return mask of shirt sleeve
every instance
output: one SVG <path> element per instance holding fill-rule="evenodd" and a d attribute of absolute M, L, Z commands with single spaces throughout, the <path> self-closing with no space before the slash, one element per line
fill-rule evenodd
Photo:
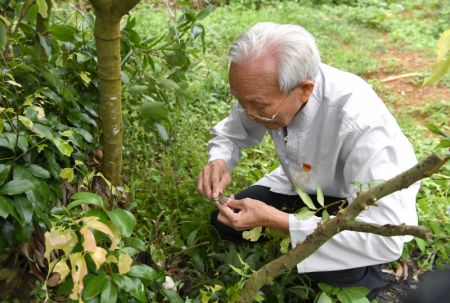
<path fill-rule="evenodd" d="M 352 139 L 352 144 L 348 144 L 348 151 L 345 155 L 343 172 L 345 183 L 350 185 L 354 180 L 363 183 L 378 180 L 387 180 L 403 172 L 417 163 L 412 147 L 398 128 L 397 132 L 395 126 L 393 130 L 388 126 L 379 125 L 367 129 Z M 399 258 L 402 252 L 404 242 L 410 240 L 412 236 L 383 237 L 375 234 L 349 231 L 343 231 L 336 235 L 322 246 L 313 254 L 297 266 L 299 272 L 331 271 L 372 265 L 390 262 Z M 415 207 L 416 196 L 419 188 L 419 183 L 415 183 L 408 188 L 394 193 L 379 200 L 376 206 L 372 206 L 357 217 L 357 221 L 380 224 L 400 224 L 417 225 L 417 215 Z M 312 233 L 321 219 L 315 216 L 307 220 L 297 220 L 294 215 L 289 214 L 289 227 L 292 245 L 304 241 L 307 235 Z M 351 204 L 356 194 L 348 199 Z"/>
<path fill-rule="evenodd" d="M 211 132 L 213 137 L 208 144 L 209 158 L 209 162 L 218 159 L 224 159 L 230 173 L 241 156 L 241 148 L 253 146 L 261 142 L 267 130 L 263 125 L 256 122 L 245 117 L 245 114 L 239 112 L 237 103 L 233 108 L 230 115 L 213 127 Z"/>

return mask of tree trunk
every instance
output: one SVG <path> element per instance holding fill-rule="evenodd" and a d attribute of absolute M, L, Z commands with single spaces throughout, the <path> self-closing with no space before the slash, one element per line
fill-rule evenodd
<path fill-rule="evenodd" d="M 102 124 L 103 157 L 101 170 L 105 177 L 111 181 L 113 185 L 117 185 L 121 183 L 122 154 L 122 139 L 123 135 L 122 128 L 121 82 L 120 76 L 121 70 L 120 43 L 120 19 L 116 19 L 106 16 L 102 16 L 96 13 L 95 32 L 97 53 L 98 55 L 98 66 L 100 101 Z"/>
<path fill-rule="evenodd" d="M 122 141 L 123 137 L 122 120 L 121 89 L 121 68 L 120 45 L 120 23 L 122 16 L 128 13 L 140 0 L 90 0 L 95 10 L 96 19 L 95 26 L 95 35 L 98 60 L 99 85 L 102 129 L 103 157 L 101 171 L 106 178 L 115 186 L 121 184 L 122 154 Z"/>

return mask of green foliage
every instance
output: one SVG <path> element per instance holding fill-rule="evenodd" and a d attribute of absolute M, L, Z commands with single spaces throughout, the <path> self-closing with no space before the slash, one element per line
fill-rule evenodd
<path fill-rule="evenodd" d="M 73 300 L 91 300 L 95 299 L 101 302 L 128 302 L 136 300 L 140 302 L 146 302 L 148 294 L 145 289 L 158 291 L 164 281 L 164 274 L 144 264 L 132 265 L 132 257 L 145 249 L 145 245 L 141 240 L 131 237 L 136 221 L 134 215 L 128 211 L 122 209 L 106 210 L 100 197 L 91 193 L 84 192 L 73 195 L 71 207 L 58 209 L 58 214 L 54 214 L 51 230 L 45 233 L 46 245 L 45 256 L 49 263 L 49 271 L 46 283 L 53 272 L 59 274 L 57 294 L 66 295 Z M 82 210 L 77 207 L 86 204 L 98 206 L 95 210 Z M 57 258 L 50 258 L 52 250 L 63 250 L 65 254 L 59 254 Z M 45 286 L 49 298 L 49 286 Z"/>
<path fill-rule="evenodd" d="M 367 303 L 371 302 L 365 297 L 369 292 L 369 290 L 365 288 L 360 287 L 338 288 L 325 283 L 319 283 L 318 285 L 321 290 L 321 292 L 316 296 L 315 303 L 331 303 L 335 302 L 348 303 Z"/>
<path fill-rule="evenodd" d="M 50 227 L 49 213 L 55 202 L 63 197 L 61 185 L 64 179 L 70 182 L 74 180 L 73 169 L 76 163 L 88 163 L 89 154 L 93 149 L 94 138 L 93 131 L 97 126 L 97 109 L 94 101 L 96 97 L 96 84 L 87 76 L 95 74 L 94 50 L 92 40 L 91 28 L 93 19 L 91 15 L 75 11 L 68 13 L 65 19 L 60 19 L 50 26 L 49 31 L 56 35 L 50 36 L 43 35 L 35 29 L 37 13 L 45 17 L 47 12 L 46 1 L 39 1 L 35 3 L 13 1 L 1 6 L 0 10 L 2 29 L 1 55 L 5 64 L 0 71 L 0 139 L 1 177 L 0 191 L 2 206 L 0 252 L 9 246 L 27 241 L 34 226 Z M 42 61 L 41 50 L 45 50 L 46 58 Z"/>

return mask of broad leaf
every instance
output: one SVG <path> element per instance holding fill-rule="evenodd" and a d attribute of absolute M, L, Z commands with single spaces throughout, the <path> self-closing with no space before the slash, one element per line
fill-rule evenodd
<path fill-rule="evenodd" d="M 66 141 L 60 138 L 57 138 L 53 139 L 53 142 L 58 149 L 64 156 L 68 156 L 68 157 L 72 154 L 73 150 L 72 146 Z"/>
<path fill-rule="evenodd" d="M 312 211 L 307 208 L 304 207 L 298 212 L 294 215 L 296 219 L 301 220 L 306 220 L 314 216 L 315 212 L 316 211 Z"/>
<path fill-rule="evenodd" d="M 0 189 L 0 194 L 13 195 L 17 195 L 33 189 L 33 185 L 34 186 L 32 182 L 28 180 L 19 179 L 17 180 L 12 180 L 7 183 L 1 188 Z"/>
<path fill-rule="evenodd" d="M 168 111 L 165 104 L 161 102 L 150 102 L 142 105 L 140 109 L 140 117 L 145 120 L 155 121 L 168 120 Z"/>
<path fill-rule="evenodd" d="M 59 278 L 58 284 L 62 283 L 70 272 L 70 270 L 67 264 L 65 259 L 60 259 L 53 269 L 53 272 L 55 272 L 59 273 L 60 277 Z"/>
<path fill-rule="evenodd" d="M 8 164 L 0 164 L 0 185 L 5 183 L 6 179 L 8 176 L 10 168 L 10 165 Z"/>
<path fill-rule="evenodd" d="M 83 291 L 83 296 L 85 300 L 89 300 L 94 298 L 98 296 L 101 293 L 109 279 L 105 274 L 99 274 L 91 279 L 87 280 Z"/>
<path fill-rule="evenodd" d="M 100 207 L 104 210 L 104 203 L 101 197 L 93 193 L 87 192 L 80 192 L 73 194 L 71 198 L 72 202 L 68 205 L 68 209 L 71 209 L 77 206 L 82 205 L 94 205 Z"/>
<path fill-rule="evenodd" d="M 88 227 L 99 231 L 105 234 L 110 238 L 112 243 L 111 244 L 110 250 L 114 250 L 118 248 L 118 244 L 120 240 L 120 237 L 113 232 L 107 225 L 99 221 L 99 218 L 95 217 L 85 217 L 81 219 L 86 225 Z"/>
<path fill-rule="evenodd" d="M 248 240 L 252 242 L 257 242 L 261 235 L 262 227 L 255 227 L 248 231 L 244 231 L 242 235 L 244 239 Z"/>
<path fill-rule="evenodd" d="M 155 280 L 158 276 L 158 272 L 153 269 L 152 267 L 143 264 L 139 265 L 133 265 L 128 273 L 128 276 L 134 277 L 150 281 Z"/>
<path fill-rule="evenodd" d="M 117 302 L 117 292 L 118 294 L 117 286 L 109 279 L 108 279 L 103 288 L 100 299 L 100 303 L 113 303 Z"/>
<path fill-rule="evenodd" d="M 126 210 L 118 208 L 115 209 L 111 211 L 107 211 L 107 214 L 122 236 L 126 237 L 130 237 L 136 223 L 136 219 L 132 213 Z"/>
<path fill-rule="evenodd" d="M 70 42 L 74 40 L 74 36 L 76 32 L 74 28 L 70 26 L 66 25 L 58 24 L 53 24 L 49 29 L 49 30 L 53 37 L 60 41 L 66 42 Z"/>
<path fill-rule="evenodd" d="M 316 208 L 313 203 L 312 200 L 308 194 L 299 187 L 297 187 L 296 190 L 301 199 L 308 208 L 311 209 L 315 210 Z"/>
<path fill-rule="evenodd" d="M 291 237 L 287 237 L 283 239 L 280 244 L 280 251 L 282 254 L 286 254 L 287 253 L 289 249 L 289 245 L 291 241 L 290 238 Z"/>
<path fill-rule="evenodd" d="M 317 303 L 334 303 L 334 299 L 333 301 L 325 292 L 322 292 L 319 297 L 317 301 Z"/>
<path fill-rule="evenodd" d="M 63 168 L 59 174 L 59 178 L 60 177 L 68 182 L 72 182 L 75 176 L 73 168 Z"/>
<path fill-rule="evenodd" d="M 46 0 L 36 0 L 36 2 L 38 9 L 39 14 L 43 17 L 41 18 L 47 19 L 48 15 L 48 6 Z"/>
<path fill-rule="evenodd" d="M 10 199 L 4 196 L 0 195 L 0 217 L 2 217 L 5 219 L 9 216 L 11 209 L 13 205 L 13 201 Z"/>
<path fill-rule="evenodd" d="M 72 269 L 72 275 L 73 285 L 72 292 L 69 297 L 73 300 L 78 300 L 82 291 L 84 287 L 83 281 L 88 272 L 87 266 L 84 258 L 82 253 L 74 253 L 69 256 Z"/>
<path fill-rule="evenodd" d="M 129 255 L 125 253 L 121 253 L 119 257 L 118 263 L 118 267 L 119 273 L 120 274 L 122 275 L 127 273 L 130 271 L 132 262 L 133 261 L 131 257 Z"/>
<path fill-rule="evenodd" d="M 31 173 L 36 177 L 46 179 L 50 178 L 50 172 L 42 167 L 38 165 L 34 164 L 31 164 L 30 167 Z"/>

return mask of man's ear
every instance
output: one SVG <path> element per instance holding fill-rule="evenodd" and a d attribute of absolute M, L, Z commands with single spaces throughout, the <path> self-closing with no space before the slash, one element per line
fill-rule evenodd
<path fill-rule="evenodd" d="M 301 81 L 298 86 L 298 87 L 300 90 L 301 94 L 301 98 L 302 102 L 305 102 L 309 100 L 309 98 L 313 91 L 314 87 L 314 82 L 311 80 L 307 79 L 302 81 Z"/>

